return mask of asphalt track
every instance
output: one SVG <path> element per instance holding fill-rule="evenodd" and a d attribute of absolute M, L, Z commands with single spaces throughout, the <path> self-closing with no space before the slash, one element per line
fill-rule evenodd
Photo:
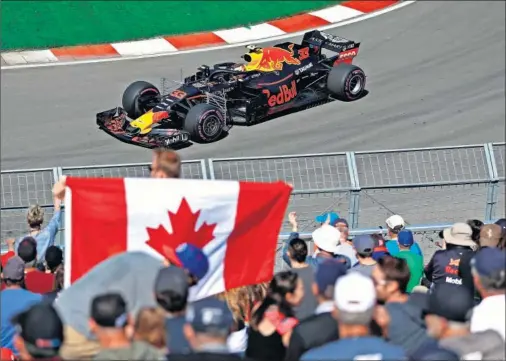
<path fill-rule="evenodd" d="M 355 103 L 332 103 L 251 127 L 235 127 L 228 138 L 214 144 L 193 146 L 180 151 L 184 159 L 196 159 L 213 157 L 271 155 L 420 147 L 468 144 L 505 141 L 505 3 L 501 1 L 436 1 L 419 1 L 412 5 L 365 21 L 328 31 L 363 42 L 356 62 L 368 73 L 368 96 Z M 1 114 L 1 169 L 10 169 L 140 162 L 150 161 L 149 150 L 120 143 L 96 128 L 93 118 L 96 112 L 120 105 L 122 91 L 132 81 L 139 79 L 158 82 L 160 77 L 179 79 L 181 73 L 191 73 L 198 65 L 238 59 L 245 49 L 235 48 L 211 52 L 117 62 L 12 70 L 2 71 Z"/>

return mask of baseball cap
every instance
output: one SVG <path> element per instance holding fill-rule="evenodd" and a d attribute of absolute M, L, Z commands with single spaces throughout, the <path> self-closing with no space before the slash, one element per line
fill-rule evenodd
<path fill-rule="evenodd" d="M 337 308 L 340 312 L 355 314 L 356 313 L 364 313 L 372 310 L 376 303 L 376 291 L 372 279 L 357 272 L 351 272 L 337 279 L 334 292 L 334 301 Z"/>
<path fill-rule="evenodd" d="M 471 261 L 471 266 L 481 275 L 486 277 L 490 277 L 501 272 L 505 272 L 506 262 L 506 254 L 504 251 L 497 248 L 490 248 L 486 247 L 479 250 L 475 255 Z"/>
<path fill-rule="evenodd" d="M 18 328 L 21 337 L 24 341 L 28 352 L 35 357 L 53 357 L 57 355 L 64 340 L 63 324 L 57 312 L 52 305 L 44 303 L 40 303 L 31 307 L 27 310 L 15 316 L 12 320 L 12 324 Z"/>
<path fill-rule="evenodd" d="M 498 220 L 493 224 L 499 225 L 502 229 L 503 233 L 506 232 L 506 219 L 504 218 L 502 218 Z"/>
<path fill-rule="evenodd" d="M 503 229 L 499 225 L 495 224 L 486 224 L 481 228 L 479 236 L 480 238 L 480 246 L 490 246 L 497 247 L 501 239 L 503 233 Z"/>
<path fill-rule="evenodd" d="M 458 354 L 451 350 L 440 347 L 436 345 L 434 346 L 425 348 L 421 351 L 417 352 L 416 356 L 416 360 L 421 361 L 457 361 L 462 360 Z"/>
<path fill-rule="evenodd" d="M 445 242 L 452 245 L 468 247 L 473 247 L 477 245 L 472 239 L 472 233 L 473 235 L 472 229 L 467 223 L 463 223 L 455 223 L 452 227 L 448 228 L 443 231 L 443 235 Z"/>
<path fill-rule="evenodd" d="M 399 215 L 393 215 L 386 219 L 386 225 L 391 229 L 393 229 L 397 227 L 404 227 L 405 225 L 404 219 Z"/>
<path fill-rule="evenodd" d="M 414 243 L 414 239 L 413 234 L 411 231 L 407 230 L 402 230 L 398 235 L 398 243 L 403 246 L 408 247 L 413 245 Z"/>
<path fill-rule="evenodd" d="M 463 323 L 467 322 L 470 311 L 474 308 L 474 298 L 472 293 L 467 288 L 455 286 L 456 285 L 442 283 L 435 286 L 430 293 L 427 294 L 428 298 L 428 306 L 427 313 L 442 317 L 450 321 Z"/>
<path fill-rule="evenodd" d="M 189 243 L 183 243 L 176 248 L 176 254 L 181 263 L 181 266 L 188 271 L 188 272 L 199 280 L 203 278 L 207 273 L 209 269 L 209 263 L 208 258 L 202 250 L 196 246 Z"/>
<path fill-rule="evenodd" d="M 128 322 L 128 312 L 126 302 L 120 294 L 116 293 L 107 293 L 95 297 L 92 301 L 90 315 L 97 325 L 106 328 L 122 328 L 126 326 Z"/>
<path fill-rule="evenodd" d="M 17 252 L 18 256 L 26 263 L 30 262 L 34 260 L 35 260 L 37 253 L 37 244 L 36 240 L 32 237 L 25 237 L 20 243 L 18 247 Z"/>
<path fill-rule="evenodd" d="M 154 286 L 154 290 L 155 294 L 159 294 L 167 291 L 171 291 L 186 298 L 189 289 L 188 276 L 183 269 L 175 266 L 170 266 L 160 269 L 156 277 Z"/>
<path fill-rule="evenodd" d="M 24 278 L 25 264 L 23 260 L 18 256 L 14 256 L 9 259 L 6 264 L 2 271 L 3 273 L 3 278 L 14 281 L 19 281 Z"/>
<path fill-rule="evenodd" d="M 332 299 L 334 294 L 334 290 L 337 279 L 345 275 L 347 271 L 345 264 L 332 259 L 328 259 L 318 265 L 315 274 L 315 282 L 318 287 L 318 293 L 328 299 Z"/>
<path fill-rule="evenodd" d="M 372 253 L 374 250 L 375 246 L 375 242 L 373 238 L 369 235 L 357 235 L 357 236 L 353 238 L 353 245 L 356 251 L 360 254 Z"/>
<path fill-rule="evenodd" d="M 335 226 L 336 223 L 339 218 L 339 216 L 337 213 L 333 212 L 327 212 L 325 213 L 324 213 L 315 217 L 315 221 L 322 224 L 327 222 L 328 221 L 329 221 L 329 225 Z"/>
<path fill-rule="evenodd" d="M 227 303 L 214 297 L 209 297 L 189 304 L 186 314 L 186 322 L 190 324 L 197 333 L 215 333 L 228 335 L 231 332 L 234 321 L 233 315 L 228 307 Z"/>
<path fill-rule="evenodd" d="M 332 226 L 324 224 L 313 232 L 312 235 L 313 240 L 316 246 L 322 250 L 327 252 L 334 253 L 336 249 L 339 244 L 341 234 L 339 230 Z"/>

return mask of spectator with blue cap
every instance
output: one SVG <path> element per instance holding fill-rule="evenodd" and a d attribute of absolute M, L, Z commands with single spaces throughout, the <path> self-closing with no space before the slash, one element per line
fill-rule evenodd
<path fill-rule="evenodd" d="M 315 246 L 315 253 L 311 256 L 307 256 L 305 262 L 314 268 L 327 259 L 336 259 L 346 264 L 349 269 L 352 263 L 350 259 L 346 255 L 338 254 L 336 251 L 341 238 L 341 233 L 337 228 L 328 224 L 324 224 L 315 230 L 312 234 L 313 241 Z M 282 251 L 282 257 L 284 261 L 288 266 L 292 267 L 291 261 L 288 255 L 289 252 L 290 242 L 299 237 L 298 229 L 297 216 L 295 212 L 290 212 L 288 216 L 289 221 L 292 226 L 292 232 L 289 237 L 284 243 Z"/>
<path fill-rule="evenodd" d="M 369 235 L 357 235 L 352 241 L 354 250 L 355 250 L 357 259 L 358 261 L 356 265 L 351 268 L 352 271 L 356 271 L 366 276 L 371 277 L 373 269 L 377 262 L 372 258 L 375 247 L 375 242 L 373 238 Z"/>
<path fill-rule="evenodd" d="M 315 217 L 315 221 L 321 225 L 326 224 L 333 226 L 336 226 L 337 222 L 340 218 L 338 214 L 335 212 L 326 212 L 324 213 L 319 215 Z"/>
<path fill-rule="evenodd" d="M 214 297 L 210 297 L 195 302 L 189 305 L 186 315 L 186 319 L 183 331 L 193 351 L 191 354 L 184 354 L 180 355 L 171 353 L 167 360 L 174 361 L 224 361 L 241 360 L 242 358 L 238 355 L 230 353 L 227 344 L 227 339 L 233 330 L 234 322 L 233 316 L 226 302 L 220 300 Z"/>
<path fill-rule="evenodd" d="M 334 308 L 333 298 L 334 294 L 334 287 L 337 280 L 346 274 L 347 270 L 343 264 L 334 260 L 330 259 L 318 265 L 315 274 L 315 280 L 312 285 L 312 292 L 317 299 L 318 305 L 313 315 L 307 318 L 295 327 L 291 335 L 285 358 L 285 361 L 295 361 L 299 360 L 300 356 L 310 349 L 317 347 L 329 342 L 337 340 L 339 337 L 338 327 L 332 315 Z"/>
<path fill-rule="evenodd" d="M 471 263 L 472 272 L 475 286 L 482 298 L 481 303 L 474 308 L 471 320 L 471 332 L 478 332 L 491 329 L 497 331 L 504 339 L 506 338 L 505 325 L 505 320 L 506 298 L 505 294 L 506 282 L 506 252 L 497 248 L 484 248 L 477 252 Z"/>
<path fill-rule="evenodd" d="M 424 264 L 423 257 L 415 253 L 410 251 L 411 248 L 414 243 L 414 237 L 412 232 L 408 230 L 402 230 L 398 235 L 398 240 L 399 252 L 395 256 L 395 257 L 403 259 L 407 262 L 408 267 L 410 271 L 410 279 L 406 291 L 407 293 L 411 293 L 414 288 L 419 285 L 423 276 L 424 268 Z"/>
<path fill-rule="evenodd" d="M 176 248 L 176 254 L 178 259 L 180 263 L 176 265 L 183 268 L 188 274 L 190 278 L 190 286 L 196 285 L 198 281 L 204 278 L 207 273 L 209 269 L 209 263 L 208 258 L 202 250 L 198 247 L 192 244 L 188 243 L 183 243 Z"/>
<path fill-rule="evenodd" d="M 400 251 L 398 241 L 398 236 L 401 231 L 405 229 L 405 222 L 403 218 L 399 215 L 395 214 L 387 218 L 385 222 L 387 226 L 387 238 L 386 247 L 390 255 L 394 256 Z M 419 245 L 414 241 L 410 247 L 410 251 L 423 257 L 423 253 Z"/>

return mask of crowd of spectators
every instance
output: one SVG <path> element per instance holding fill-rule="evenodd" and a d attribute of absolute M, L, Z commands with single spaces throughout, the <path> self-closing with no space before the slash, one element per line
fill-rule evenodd
<path fill-rule="evenodd" d="M 196 260 L 206 256 L 190 243 L 176 255 L 182 260 L 178 267 L 141 252 L 126 252 L 109 258 L 68 288 L 63 288 L 64 270 L 63 251 L 53 243 L 60 224 L 60 205 L 64 197 L 65 183 L 64 179 L 54 186 L 55 213 L 46 227 L 42 228 L 44 214 L 39 206 L 30 207 L 27 220 L 31 232 L 15 240 L 7 240 L 8 252 L 2 255 L 1 328 L 1 360 L 199 360 L 295 361 L 300 360 L 505 360 L 506 290 L 506 218 L 489 225 L 476 220 L 458 223 L 440 233 L 439 249 L 425 261 L 422 249 L 400 214 L 385 219 L 386 233 L 350 236 L 348 222 L 333 211 L 316 217 L 317 227 L 312 234 L 313 252 L 309 251 L 308 243 L 300 238 L 296 213 L 292 212 L 287 216 L 293 230 L 282 246 L 282 258 L 287 267 L 265 284 L 248 285 L 193 302 L 188 300 L 191 287 L 200 281 L 200 264 Z M 149 171 L 152 178 L 181 178 L 181 160 L 175 151 L 155 151 Z"/>

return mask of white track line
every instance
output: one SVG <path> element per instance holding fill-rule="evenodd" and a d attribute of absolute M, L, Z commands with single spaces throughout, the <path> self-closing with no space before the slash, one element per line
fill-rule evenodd
<path fill-rule="evenodd" d="M 214 51 L 244 46 L 251 44 L 251 41 L 246 42 L 209 47 L 173 52 L 152 54 L 127 57 L 108 58 L 77 61 L 22 65 L 4 66 L 0 68 L 2 70 L 11 70 L 31 68 L 36 68 L 60 66 L 78 65 L 99 63 L 143 59 L 188 54 L 209 51 Z M 387 8 L 374 12 L 370 13 L 337 23 L 316 28 L 322 30 L 326 30 L 340 27 L 351 24 L 370 19 L 415 3 L 418 0 L 411 0 L 409 1 L 405 1 Z M 285 39 L 302 35 L 311 30 L 310 28 L 302 31 L 290 33 L 278 36 L 263 39 L 255 41 L 256 44 Z"/>

